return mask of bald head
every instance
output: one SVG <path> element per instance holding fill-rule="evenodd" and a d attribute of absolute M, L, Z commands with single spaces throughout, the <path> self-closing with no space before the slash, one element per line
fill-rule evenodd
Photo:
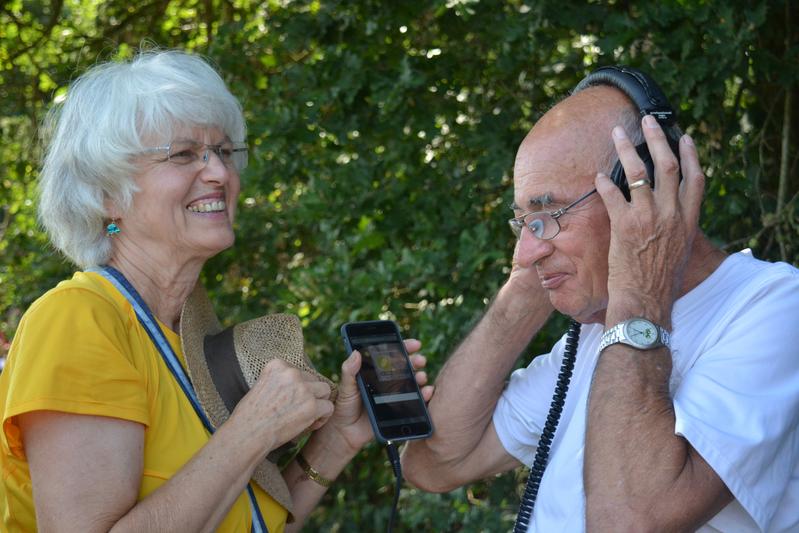
<path fill-rule="evenodd" d="M 563 175 L 579 181 L 579 185 L 584 186 L 600 171 L 609 173 L 617 158 L 611 135 L 612 128 L 617 125 L 623 126 L 635 145 L 643 141 L 639 114 L 632 101 L 618 89 L 605 86 L 597 86 L 588 88 L 561 101 L 546 113 L 535 125 L 523 141 L 518 151 L 514 173 L 517 176 L 535 172 L 541 156 L 555 158 L 563 168 Z"/>

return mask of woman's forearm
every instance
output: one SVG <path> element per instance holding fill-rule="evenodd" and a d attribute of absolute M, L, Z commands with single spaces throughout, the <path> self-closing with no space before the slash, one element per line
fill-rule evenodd
<path fill-rule="evenodd" d="M 346 441 L 331 424 L 327 424 L 313 434 L 301 451 L 303 457 L 309 466 L 324 479 L 333 481 L 360 450 L 352 449 Z M 291 532 L 300 530 L 305 520 L 327 490 L 325 486 L 310 478 L 295 459 L 286 467 L 283 474 L 293 498 L 295 521 L 287 526 L 286 531 Z"/>
<path fill-rule="evenodd" d="M 223 424 L 198 453 L 164 484 L 137 504 L 115 524 L 111 532 L 171 531 L 212 532 L 216 530 L 227 515 L 236 500 L 242 495 L 257 465 L 263 458 L 263 452 L 252 446 L 247 446 L 248 436 L 231 425 Z"/>

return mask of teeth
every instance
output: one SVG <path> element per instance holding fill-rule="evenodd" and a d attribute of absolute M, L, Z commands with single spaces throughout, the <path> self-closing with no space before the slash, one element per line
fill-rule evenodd
<path fill-rule="evenodd" d="M 226 207 L 226 204 L 224 200 L 217 200 L 208 202 L 193 204 L 188 206 L 188 210 L 194 212 L 202 213 L 203 212 L 217 212 L 224 211 Z"/>

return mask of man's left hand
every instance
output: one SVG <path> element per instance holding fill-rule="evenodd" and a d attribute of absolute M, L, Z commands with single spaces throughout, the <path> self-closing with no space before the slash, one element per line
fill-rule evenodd
<path fill-rule="evenodd" d="M 700 167 L 695 146 L 687 134 L 680 139 L 680 162 L 671 150 L 664 133 L 654 117 L 648 116 L 643 119 L 643 130 L 655 167 L 655 189 L 646 184 L 631 190 L 631 201 L 627 202 L 621 192 L 605 174 L 598 174 L 595 183 L 609 214 L 611 231 L 608 265 L 608 292 L 609 298 L 606 324 L 611 325 L 634 316 L 643 316 L 667 328 L 671 326 L 670 316 L 673 303 L 681 289 L 683 273 L 698 226 L 698 220 L 704 185 L 704 175 Z M 618 125 L 613 131 L 614 143 L 629 183 L 649 178 L 645 166 L 623 128 Z M 683 181 L 678 180 L 682 167 Z"/>

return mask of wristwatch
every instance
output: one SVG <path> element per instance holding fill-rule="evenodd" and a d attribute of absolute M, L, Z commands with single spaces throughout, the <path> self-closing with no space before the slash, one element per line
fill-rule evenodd
<path fill-rule="evenodd" d="M 632 318 L 615 325 L 606 331 L 602 336 L 599 348 L 600 352 L 610 345 L 618 343 L 626 344 L 640 350 L 647 350 L 657 348 L 663 346 L 670 348 L 670 335 L 668 331 L 663 328 L 644 318 Z"/>

